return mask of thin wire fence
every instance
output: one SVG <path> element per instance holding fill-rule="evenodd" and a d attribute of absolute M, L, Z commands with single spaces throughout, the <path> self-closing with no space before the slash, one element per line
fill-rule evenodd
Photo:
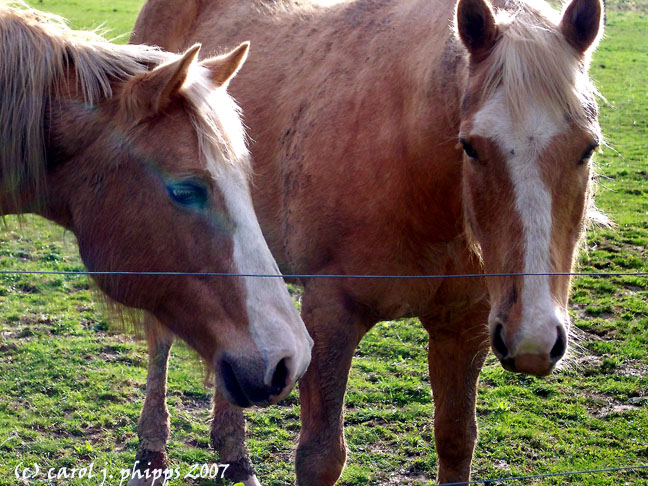
<path fill-rule="evenodd" d="M 360 274 L 265 274 L 243 273 L 198 272 L 148 271 L 69 271 L 5 270 L 0 270 L 0 275 L 77 275 L 100 276 L 181 276 L 226 277 L 278 278 L 301 279 L 314 279 L 318 278 L 331 279 L 445 279 L 499 277 L 551 276 L 620 277 L 648 277 L 648 272 L 557 272 L 535 273 L 496 273 L 456 274 L 408 275 L 382 275 Z"/>
<path fill-rule="evenodd" d="M 611 468 L 592 469 L 573 471 L 532 475 L 508 477 L 502 478 L 476 480 L 460 482 L 443 483 L 436 486 L 440 486 L 481 485 L 495 485 L 499 483 L 506 482 L 539 479 L 543 479 L 557 477 L 563 477 L 588 474 L 599 474 L 609 472 L 624 472 L 648 469 L 648 465 L 636 465 L 634 466 L 626 466 Z M 428 483 L 431 485 L 436 483 Z"/>

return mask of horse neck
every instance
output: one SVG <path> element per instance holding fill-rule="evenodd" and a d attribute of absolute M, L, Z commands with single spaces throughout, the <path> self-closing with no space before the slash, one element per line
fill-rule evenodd
<path fill-rule="evenodd" d="M 465 50 L 459 43 L 452 31 L 454 8 L 453 2 L 432 2 L 428 0 L 411 0 L 403 2 L 392 0 L 396 35 L 386 34 L 385 42 L 392 45 L 394 59 L 401 62 L 400 72 L 396 73 L 404 87 L 412 99 L 412 105 L 420 109 L 413 111 L 412 126 L 407 127 L 415 131 L 417 127 L 424 130 L 430 126 L 430 121 L 443 117 L 445 122 L 435 130 L 444 130 L 454 140 L 458 132 L 460 120 L 460 107 L 465 88 L 468 72 Z"/>
<path fill-rule="evenodd" d="M 29 213 L 33 213 L 43 215 L 42 211 L 47 210 L 45 202 L 47 198 L 45 193 L 47 184 L 43 178 L 36 181 L 28 181 L 18 187 L 13 188 L 3 187 L 0 191 L 0 216 L 11 215 L 17 215 Z M 24 163 L 24 161 L 18 160 L 16 164 Z"/>
<path fill-rule="evenodd" d="M 20 194 L 9 193 L 6 191 L 0 191 L 0 216 L 15 214 L 22 214 L 26 212 L 24 208 L 27 206 Z"/>
<path fill-rule="evenodd" d="M 228 35 L 250 37 L 257 46 L 274 46 L 262 54 L 273 60 L 269 64 L 253 53 L 240 77 L 232 83 L 233 94 L 245 104 L 245 99 L 256 99 L 258 86 L 251 78 L 246 85 L 246 76 L 271 77 L 282 71 L 300 80 L 288 84 L 287 97 L 276 97 L 277 105 L 259 112 L 281 113 L 286 124 L 293 119 L 300 90 L 308 94 L 305 104 L 314 104 L 312 87 L 321 84 L 328 90 L 316 99 L 336 96 L 338 123 L 332 124 L 329 119 L 317 120 L 336 133 L 328 135 L 337 142 L 326 156 L 346 160 L 352 156 L 361 168 L 372 165 L 365 182 L 367 192 L 383 199 L 375 205 L 395 212 L 386 217 L 400 222 L 421 240 L 439 237 L 438 228 L 430 224 L 430 208 L 438 208 L 437 223 L 447 228 L 441 239 L 453 238 L 461 229 L 462 212 L 461 207 L 461 152 L 455 149 L 460 119 L 459 111 L 466 75 L 465 54 L 457 45 L 450 26 L 454 11 L 453 3 L 427 0 L 353 0 L 327 7 L 271 6 L 269 0 L 221 0 L 209 4 L 208 20 L 195 38 L 187 31 L 187 44 L 200 40 L 211 31 L 232 24 L 237 28 Z M 274 119 L 261 116 L 257 121 L 259 127 L 272 124 Z M 250 7 L 264 5 L 258 17 L 249 15 Z M 295 53 L 302 49 L 301 59 L 295 62 Z M 375 148 L 365 162 L 368 146 Z M 338 124 L 347 126 L 348 130 L 338 131 Z M 281 43 L 277 42 L 277 32 L 282 32 Z M 262 101 L 266 108 L 273 97 Z M 216 46 L 224 40 L 217 37 Z M 277 78 L 278 86 L 285 82 Z"/>
<path fill-rule="evenodd" d="M 437 2 L 426 0 L 355 0 L 310 11 L 278 14 L 275 20 L 291 26 L 293 35 L 311 31 L 320 34 L 318 48 L 320 52 L 325 40 L 335 39 L 341 58 L 336 68 L 343 73 L 331 81 L 339 91 L 346 94 L 345 104 L 360 108 L 350 116 L 363 120 L 357 132 L 339 145 L 358 148 L 357 158 L 365 157 L 364 146 L 380 147 L 381 155 L 373 154 L 371 163 L 375 172 L 390 175 L 376 179 L 377 187 L 366 189 L 384 199 L 382 206 L 395 211 L 389 217 L 402 222 L 404 232 L 421 241 L 454 239 L 462 230 L 463 212 L 461 204 L 461 151 L 456 149 L 460 118 L 460 107 L 467 75 L 465 53 L 454 37 L 451 26 L 454 10 L 453 2 Z M 276 29 L 266 26 L 266 31 L 275 36 Z"/>
<path fill-rule="evenodd" d="M 460 122 L 460 108 L 468 73 L 465 51 L 454 37 L 451 26 L 454 13 L 454 5 L 450 2 L 435 2 L 428 0 L 385 0 L 378 2 L 371 0 L 358 0 L 340 6 L 346 10 L 342 16 L 360 15 L 366 18 L 356 20 L 368 30 L 366 50 L 366 59 L 381 59 L 368 67 L 367 78 L 376 78 L 376 72 L 392 86 L 392 92 L 399 91 L 397 96 L 402 99 L 402 128 L 409 136 L 407 145 L 420 154 L 433 155 L 432 147 L 450 144 L 455 146 Z M 368 8 L 374 5 L 380 5 L 380 8 Z M 387 28 L 380 28 L 380 24 L 386 24 Z"/>

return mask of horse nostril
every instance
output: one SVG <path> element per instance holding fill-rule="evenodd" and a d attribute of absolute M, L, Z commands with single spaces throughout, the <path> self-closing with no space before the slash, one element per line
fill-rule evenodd
<path fill-rule="evenodd" d="M 557 332 L 558 336 L 555 343 L 550 352 L 550 357 L 552 361 L 556 362 L 562 358 L 566 351 L 566 340 L 565 336 L 564 331 L 561 327 L 557 327 Z"/>
<path fill-rule="evenodd" d="M 498 323 L 493 336 L 493 347 L 495 351 L 499 354 L 501 359 L 503 359 L 507 357 L 509 353 L 508 349 L 504 340 L 502 336 L 503 330 L 503 325 L 500 323 Z"/>
<path fill-rule="evenodd" d="M 286 386 L 288 375 L 288 368 L 286 362 L 288 358 L 282 358 L 277 365 L 274 372 L 271 383 L 271 395 L 279 395 L 283 391 Z"/>

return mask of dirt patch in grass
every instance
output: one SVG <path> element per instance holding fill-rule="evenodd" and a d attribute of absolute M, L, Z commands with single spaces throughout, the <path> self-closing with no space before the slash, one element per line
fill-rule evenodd
<path fill-rule="evenodd" d="M 588 329 L 583 329 L 583 331 L 588 337 L 586 338 L 601 341 L 607 341 L 614 340 L 618 333 L 618 330 L 614 329 L 596 328 L 592 328 Z"/>
<path fill-rule="evenodd" d="M 605 4 L 608 11 L 626 12 L 631 12 L 648 13 L 648 2 L 644 1 L 634 1 L 617 0 L 610 2 L 609 1 Z"/>
<path fill-rule="evenodd" d="M 648 12 L 648 1 L 644 0 L 607 0 L 605 3 L 606 12 L 637 12 L 644 13 Z M 546 0 L 555 8 L 560 9 L 563 2 L 556 0 Z"/>
<path fill-rule="evenodd" d="M 596 418 L 603 419 L 613 415 L 617 415 L 641 409 L 644 401 L 631 399 L 625 402 L 623 402 L 609 395 L 596 392 L 585 392 L 585 395 L 591 400 L 586 406 L 589 415 Z M 645 397 L 637 397 L 642 399 Z"/>
<path fill-rule="evenodd" d="M 642 377 L 648 375 L 648 364 L 635 360 L 629 360 L 624 362 L 616 368 L 615 373 L 621 376 L 628 377 L 632 376 L 635 377 Z M 645 392 L 648 393 L 648 390 Z"/>
<path fill-rule="evenodd" d="M 405 484 L 415 485 L 424 484 L 431 484 L 433 476 L 430 476 L 418 473 L 412 474 L 408 474 L 403 471 L 398 472 L 390 476 L 384 486 L 401 486 Z"/>
<path fill-rule="evenodd" d="M 0 353 L 9 353 L 18 351 L 18 346 L 14 343 L 7 343 L 5 344 L 0 344 Z"/>

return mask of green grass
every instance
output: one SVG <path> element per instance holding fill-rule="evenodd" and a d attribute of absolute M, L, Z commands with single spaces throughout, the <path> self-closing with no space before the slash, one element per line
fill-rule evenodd
<path fill-rule="evenodd" d="M 144 343 L 110 330 L 107 316 L 85 277 L 0 275 L 0 485 L 22 484 L 12 476 L 16 465 L 37 463 L 43 468 L 80 467 L 95 462 L 95 469 L 105 468 L 119 480 L 120 468 L 130 468 L 137 446 L 135 427 L 144 395 L 146 356 Z M 491 356 L 482 374 L 478 407 L 480 435 L 473 466 L 476 479 L 648 463 L 648 279 L 644 277 L 576 279 L 571 309 L 580 340 L 573 349 L 570 366 L 543 380 L 506 373 Z M 608 103 L 601 103 L 601 122 L 610 147 L 596 157 L 602 177 L 598 195 L 599 206 L 617 222 L 616 228 L 590 230 L 581 268 L 585 271 L 648 271 L 648 77 L 648 19 L 644 2 L 618 2 L 608 16 L 607 34 L 592 63 L 592 74 Z M 380 323 L 362 342 L 356 354 L 347 396 L 346 427 L 349 455 L 341 485 L 424 485 L 431 479 L 436 467 L 432 422 L 434 413 L 426 370 L 426 334 L 415 320 Z M 191 464 L 216 461 L 208 442 L 209 388 L 204 386 L 202 372 L 185 346 L 176 345 L 170 364 L 169 388 L 172 428 L 169 452 L 173 466 L 187 473 Z M 26 217 L 22 223 L 10 217 L 0 233 L 0 269 L 81 270 L 74 237 L 41 218 Z M 249 413 L 249 448 L 264 485 L 281 486 L 295 481 L 291 456 L 299 428 L 299 407 L 295 392 L 280 406 Z M 31 5 L 67 16 L 75 27 L 92 28 L 104 22 L 114 35 L 130 30 L 142 1 L 41 1 Z M 587 475 L 522 482 L 514 484 L 648 485 L 648 472 Z M 28 484 L 98 484 L 102 481 L 73 480 L 56 482 L 32 481 Z"/>
<path fill-rule="evenodd" d="M 66 18 L 72 28 L 85 30 L 98 29 L 109 39 L 116 39 L 120 43 L 126 43 L 138 13 L 146 0 L 31 0 L 26 2 L 32 7 L 57 14 Z"/>

